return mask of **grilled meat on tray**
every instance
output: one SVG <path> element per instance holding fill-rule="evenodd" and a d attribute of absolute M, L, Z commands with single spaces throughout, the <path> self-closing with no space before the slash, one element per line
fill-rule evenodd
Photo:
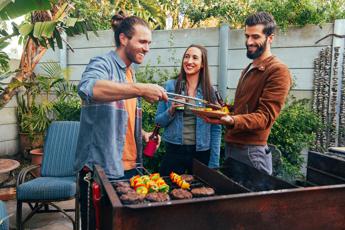
<path fill-rule="evenodd" d="M 214 189 L 209 187 L 200 187 L 196 188 L 193 188 L 191 191 L 192 195 L 196 197 L 211 196 L 215 194 L 215 193 Z"/>
<path fill-rule="evenodd" d="M 183 189 L 173 189 L 171 192 L 171 196 L 175 199 L 190 199 L 192 198 L 192 194 L 188 191 Z"/>
<path fill-rule="evenodd" d="M 125 204 L 136 204 L 140 203 L 144 201 L 145 196 L 137 193 L 135 192 L 129 192 L 129 193 L 121 195 L 120 198 L 121 201 Z"/>
<path fill-rule="evenodd" d="M 162 202 L 169 201 L 170 199 L 169 195 L 165 193 L 161 192 L 155 192 L 151 193 L 148 193 L 150 194 L 146 195 L 145 199 L 152 202 Z"/>

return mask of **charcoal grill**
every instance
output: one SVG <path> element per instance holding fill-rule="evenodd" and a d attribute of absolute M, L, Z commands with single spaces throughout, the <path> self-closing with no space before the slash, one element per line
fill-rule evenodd
<path fill-rule="evenodd" d="M 345 184 L 318 186 L 310 182 L 308 187 L 300 187 L 262 173 L 255 169 L 230 158 L 221 169 L 211 169 L 196 160 L 193 165 L 193 175 L 215 189 L 217 195 L 206 197 L 155 203 L 145 203 L 133 205 L 123 205 L 112 184 L 107 178 L 102 168 L 95 165 L 95 181 L 101 186 L 101 229 L 206 229 L 345 229 Z"/>

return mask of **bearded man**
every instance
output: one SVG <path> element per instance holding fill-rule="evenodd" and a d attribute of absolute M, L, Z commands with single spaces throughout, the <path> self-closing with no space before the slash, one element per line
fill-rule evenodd
<path fill-rule="evenodd" d="M 258 12 L 248 17 L 245 22 L 245 32 L 247 53 L 247 57 L 253 60 L 242 72 L 236 91 L 234 103 L 234 115 L 228 115 L 224 116 L 219 119 L 214 119 L 204 118 L 210 123 L 226 125 L 227 130 L 225 136 L 225 158 L 231 157 L 256 168 L 268 174 L 272 174 L 272 156 L 267 145 L 267 140 L 272 126 L 279 115 L 287 96 L 292 83 L 291 76 L 287 66 L 271 53 L 271 46 L 274 36 L 274 32 L 276 25 L 273 16 L 265 12 Z"/>
<path fill-rule="evenodd" d="M 113 26 L 116 49 L 111 51 L 104 55 L 92 58 L 84 71 L 78 87 L 78 92 L 83 102 L 81 112 L 80 129 L 75 164 L 75 169 L 79 174 L 79 192 L 81 211 L 82 229 L 95 229 L 95 211 L 90 196 L 93 177 L 93 168 L 96 163 L 103 168 L 109 180 L 120 179 L 127 179 L 137 174 L 136 166 L 142 164 L 142 141 L 148 141 L 151 133 L 142 130 L 142 119 L 141 98 L 151 103 L 161 100 L 168 100 L 164 88 L 154 84 L 148 84 L 136 83 L 135 74 L 132 64 L 141 64 L 150 48 L 151 38 L 151 31 L 147 22 L 137 16 L 126 17 L 120 14 L 114 16 L 112 26 Z"/>

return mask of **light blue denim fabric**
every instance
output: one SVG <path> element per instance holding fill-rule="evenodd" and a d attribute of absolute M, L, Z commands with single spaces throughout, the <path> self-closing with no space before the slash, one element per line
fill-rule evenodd
<path fill-rule="evenodd" d="M 197 116 L 196 123 L 196 151 L 202 151 L 211 150 L 210 155 L 209 167 L 214 168 L 219 167 L 220 148 L 221 136 L 221 125 L 212 125 L 208 123 L 204 122 L 205 121 Z M 159 124 L 164 128 L 164 132 L 162 136 L 162 139 L 167 142 L 174 144 L 182 145 L 183 141 L 183 114 L 180 112 L 176 112 L 172 117 L 167 110 L 171 107 L 171 102 L 159 102 L 156 114 L 155 122 Z M 169 92 L 175 92 L 175 84 L 176 80 L 168 80 L 166 84 L 165 89 Z M 203 99 L 202 91 L 201 87 L 198 87 L 196 97 L 202 99 Z M 195 102 L 200 105 L 204 105 L 200 102 Z"/>
<path fill-rule="evenodd" d="M 127 127 L 128 115 L 124 106 L 124 100 L 120 100 L 111 102 L 97 102 L 93 100 L 93 88 L 97 80 L 109 80 L 124 83 L 126 82 L 126 65 L 114 50 L 101 57 L 96 57 L 91 59 L 82 76 L 82 78 L 78 86 L 78 92 L 83 101 L 83 105 L 81 110 L 80 127 L 76 156 L 75 169 L 77 171 L 81 170 L 86 164 L 91 170 L 95 164 L 99 164 L 104 169 L 107 176 L 112 179 L 118 178 L 124 176 L 124 171 L 122 163 L 122 157 Z M 142 145 L 141 130 L 142 126 L 141 121 L 142 116 L 141 103 L 141 99 L 138 97 L 137 104 L 135 130 L 135 136 L 137 148 L 137 162 L 142 163 Z M 132 77 L 135 79 L 134 72 Z"/>

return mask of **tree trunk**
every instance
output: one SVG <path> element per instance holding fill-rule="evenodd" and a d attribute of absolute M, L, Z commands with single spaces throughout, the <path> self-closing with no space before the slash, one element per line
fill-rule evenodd
<path fill-rule="evenodd" d="M 25 46 L 25 48 L 23 54 L 22 54 L 19 68 L 19 72 L 12 78 L 10 83 L 9 84 L 0 95 L 0 109 L 2 109 L 12 98 L 17 92 L 17 88 L 20 87 L 20 83 L 24 81 L 29 77 L 32 75 L 33 71 L 38 63 L 41 59 L 47 50 L 48 49 L 44 47 L 36 44 L 35 43 L 30 37 Z"/>

